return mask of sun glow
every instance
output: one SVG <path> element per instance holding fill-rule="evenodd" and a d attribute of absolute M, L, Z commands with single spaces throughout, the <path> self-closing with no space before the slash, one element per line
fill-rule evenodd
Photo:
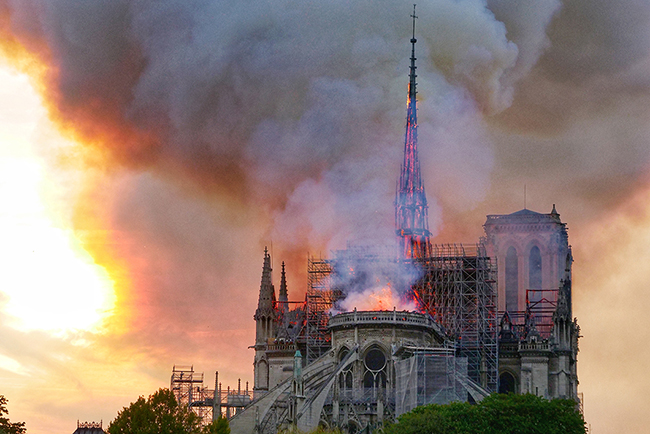
<path fill-rule="evenodd" d="M 24 330 L 44 330 L 57 333 L 64 333 L 77 330 L 96 330 L 111 312 L 115 303 L 114 285 L 107 271 L 95 262 L 73 230 L 70 217 L 75 190 L 82 180 L 83 174 L 79 170 L 55 168 L 44 160 L 35 149 L 40 149 L 51 155 L 62 149 L 76 146 L 60 136 L 47 118 L 46 112 L 27 77 L 0 68 L 0 95 L 5 103 L 0 109 L 0 223 L 0 311 L 14 327 Z"/>

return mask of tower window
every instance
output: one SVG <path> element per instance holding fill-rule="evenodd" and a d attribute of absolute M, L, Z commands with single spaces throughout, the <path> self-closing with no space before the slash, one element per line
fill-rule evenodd
<path fill-rule="evenodd" d="M 514 247 L 510 247 L 507 251 L 505 269 L 505 289 L 506 311 L 512 312 L 518 310 L 518 263 L 517 252 Z"/>
<path fill-rule="evenodd" d="M 257 387 L 261 389 L 268 389 L 269 383 L 269 368 L 268 363 L 264 360 L 260 360 L 256 368 L 257 382 Z"/>
<path fill-rule="evenodd" d="M 529 262 L 529 289 L 542 289 L 542 260 L 540 250 L 538 246 L 533 246 L 530 251 Z"/>

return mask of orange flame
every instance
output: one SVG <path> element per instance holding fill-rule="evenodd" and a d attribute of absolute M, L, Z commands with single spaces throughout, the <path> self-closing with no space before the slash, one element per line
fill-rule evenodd
<path fill-rule="evenodd" d="M 355 309 L 365 311 L 386 311 L 395 309 L 400 310 L 406 310 L 411 311 L 416 310 L 416 304 L 411 300 L 405 299 L 393 290 L 389 284 L 388 286 L 370 288 L 364 291 L 348 294 L 341 304 L 342 308 L 347 311 Z"/>

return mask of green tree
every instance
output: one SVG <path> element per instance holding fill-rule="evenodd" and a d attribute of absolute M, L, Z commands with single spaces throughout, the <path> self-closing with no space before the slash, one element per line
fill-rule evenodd
<path fill-rule="evenodd" d="M 24 434 L 26 431 L 24 422 L 19 422 L 13 423 L 5 416 L 9 414 L 6 406 L 8 401 L 4 395 L 0 395 L 0 434 Z"/>
<path fill-rule="evenodd" d="M 203 434 L 230 434 L 230 429 L 229 424 L 227 419 L 221 416 L 217 418 L 203 428 Z"/>
<path fill-rule="evenodd" d="M 116 419 L 111 422 L 108 427 L 109 434 L 201 434 L 200 418 L 186 407 L 178 405 L 175 397 L 169 389 L 160 389 L 146 400 L 142 396 L 118 413 Z"/>
<path fill-rule="evenodd" d="M 398 421 L 385 429 L 385 434 L 472 434 L 476 433 L 489 434 L 586 434 L 584 419 L 576 407 L 575 401 L 564 399 L 546 400 L 535 395 L 493 394 L 477 404 L 461 403 L 453 403 L 446 405 L 431 405 L 419 407 L 399 417 Z"/>

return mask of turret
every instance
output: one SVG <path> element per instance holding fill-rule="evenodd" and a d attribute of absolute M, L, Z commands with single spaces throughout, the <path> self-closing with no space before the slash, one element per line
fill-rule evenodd
<path fill-rule="evenodd" d="M 288 296 L 287 283 L 286 278 L 285 265 L 284 261 L 282 262 L 281 279 L 278 302 L 278 310 L 284 314 L 288 311 Z"/>
<path fill-rule="evenodd" d="M 265 248 L 261 283 L 258 302 L 258 306 L 255 313 L 254 318 L 256 322 L 256 344 L 266 344 L 270 338 L 274 338 L 277 331 L 277 327 L 278 313 L 276 309 L 276 300 L 274 286 L 272 285 L 270 256 L 267 249 Z"/>

